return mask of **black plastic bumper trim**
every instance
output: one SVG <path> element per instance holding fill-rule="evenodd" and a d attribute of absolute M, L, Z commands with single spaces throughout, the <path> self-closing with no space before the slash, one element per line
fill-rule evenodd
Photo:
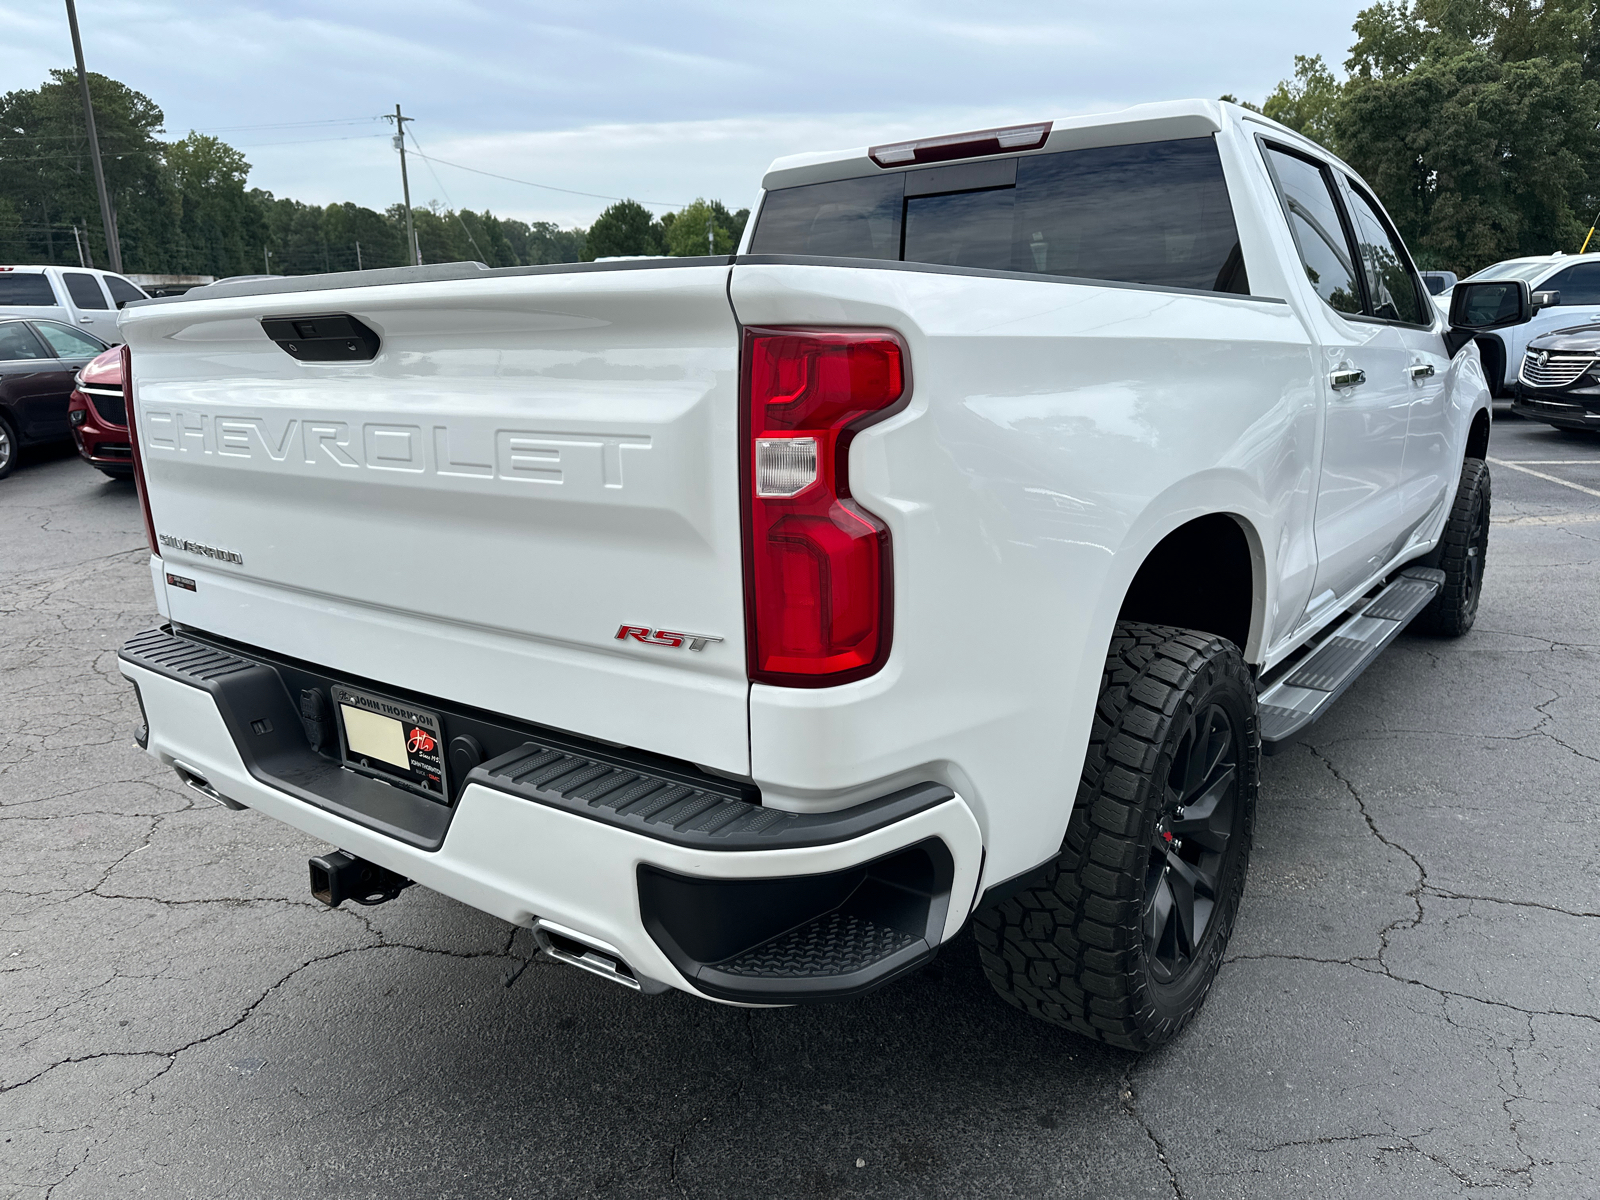
<path fill-rule="evenodd" d="M 858 837 L 952 798 L 955 792 L 940 783 L 922 783 L 850 808 L 827 813 L 799 814 L 762 806 L 636 766 L 616 764 L 533 741 L 475 768 L 466 780 L 677 845 L 708 850 L 767 850 L 825 845 Z"/>
<path fill-rule="evenodd" d="M 869 992 L 931 960 L 937 952 L 950 901 L 955 866 L 948 847 L 939 838 L 929 838 L 857 866 L 811 875 L 761 879 L 720 879 L 683 875 L 646 864 L 638 868 L 640 911 L 646 931 L 694 988 L 718 999 L 756 1003 L 807 1003 L 839 1000 Z"/>

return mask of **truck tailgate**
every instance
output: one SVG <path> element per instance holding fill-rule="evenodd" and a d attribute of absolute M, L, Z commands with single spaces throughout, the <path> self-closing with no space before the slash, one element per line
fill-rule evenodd
<path fill-rule="evenodd" d="M 586 270 L 230 297 L 137 307 L 124 315 L 151 512 L 167 571 L 193 581 L 193 587 L 163 584 L 172 620 L 383 684 L 744 773 L 748 762 L 738 479 L 737 338 L 724 265 Z M 381 336 L 377 357 L 369 362 L 302 363 L 265 336 L 261 318 L 353 315 Z M 706 638 L 674 645 L 660 630 Z M 652 635 L 617 637 L 624 625 Z"/>

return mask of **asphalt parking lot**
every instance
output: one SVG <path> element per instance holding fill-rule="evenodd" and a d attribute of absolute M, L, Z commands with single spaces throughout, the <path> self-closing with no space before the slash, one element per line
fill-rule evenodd
<path fill-rule="evenodd" d="M 535 961 L 510 988 L 504 981 L 533 952 L 529 935 L 419 888 L 380 908 L 326 911 L 306 894 L 305 857 L 324 848 L 267 819 L 199 801 L 132 744 L 137 705 L 114 665 L 117 645 L 156 622 L 135 494 L 65 455 L 36 455 L 0 486 L 0 922 L 0 1197 L 426 1197 L 709 1196 L 1411 1197 L 1501 1193 L 1569 1199 L 1600 1191 L 1600 442 L 1503 417 L 1492 441 L 1495 522 L 1478 629 L 1459 642 L 1404 636 L 1295 748 L 1267 762 L 1251 878 L 1231 954 L 1204 1012 L 1176 1044 L 1138 1058 L 1029 1020 L 992 996 L 965 935 L 918 976 L 851 1004 L 760 1012 L 711 1006 L 676 994 L 644 999 L 568 968 Z"/>

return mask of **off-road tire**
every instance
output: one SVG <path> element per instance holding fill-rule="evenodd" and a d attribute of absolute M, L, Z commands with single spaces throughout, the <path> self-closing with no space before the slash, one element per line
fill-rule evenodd
<path fill-rule="evenodd" d="M 1123 621 L 1116 624 L 1076 801 L 1059 856 L 1007 898 L 981 906 L 973 922 L 984 971 L 1002 998 L 1031 1015 L 1112 1045 L 1138 1051 L 1155 1047 L 1179 1033 L 1199 1009 L 1220 966 L 1245 883 L 1261 757 L 1254 682 L 1239 651 L 1231 642 L 1208 633 Z M 1162 981 L 1160 952 L 1147 946 L 1152 880 L 1171 838 L 1156 852 L 1156 840 L 1171 828 L 1172 781 L 1200 715 L 1223 710 L 1236 736 L 1237 786 L 1212 909 L 1186 971 Z"/>
<path fill-rule="evenodd" d="M 1438 546 L 1423 560 L 1425 565 L 1442 569 L 1447 579 L 1437 595 L 1412 621 L 1411 631 L 1449 637 L 1463 636 L 1473 628 L 1481 594 L 1490 524 L 1491 482 L 1487 462 L 1470 458 L 1465 460 L 1455 499 Z"/>

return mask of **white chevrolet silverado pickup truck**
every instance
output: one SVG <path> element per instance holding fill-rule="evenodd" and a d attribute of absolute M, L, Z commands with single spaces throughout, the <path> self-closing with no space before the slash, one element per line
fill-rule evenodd
<path fill-rule="evenodd" d="M 139 742 L 200 794 L 285 821 L 330 845 L 311 865 L 312 891 L 325 902 L 390 900 L 412 880 L 534 931 L 545 953 L 626 987 L 757 1006 L 848 998 L 915 970 L 968 924 L 999 994 L 1039 1018 L 1135 1050 L 1169 1039 L 1198 1010 L 1220 963 L 1245 883 L 1261 755 L 1301 732 L 1410 621 L 1440 636 L 1466 633 L 1476 612 L 1488 530 L 1490 398 L 1472 337 L 1531 317 L 1525 281 L 1459 284 L 1448 322 L 1433 306 L 1379 202 L 1347 166 L 1290 130 L 1226 103 L 1186 102 L 777 161 L 736 256 L 500 269 L 461 264 L 222 284 L 125 310 L 130 410 L 161 626 L 130 640 L 119 660 L 143 705 Z"/>

